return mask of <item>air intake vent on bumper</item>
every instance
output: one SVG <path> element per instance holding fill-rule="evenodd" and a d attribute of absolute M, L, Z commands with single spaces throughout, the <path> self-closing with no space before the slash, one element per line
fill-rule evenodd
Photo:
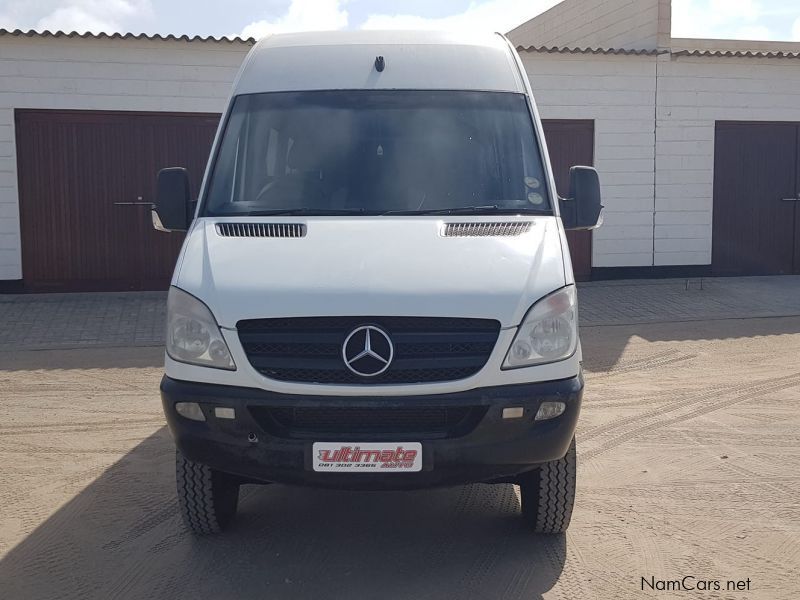
<path fill-rule="evenodd" d="M 528 232 L 531 228 L 532 222 L 468 222 L 466 223 L 446 223 L 442 231 L 443 237 L 471 237 L 518 236 Z"/>
<path fill-rule="evenodd" d="M 294 223 L 244 223 L 222 222 L 216 224 L 216 229 L 219 235 L 226 237 L 254 237 L 277 238 L 294 238 L 305 237 L 306 233 L 306 225 Z"/>

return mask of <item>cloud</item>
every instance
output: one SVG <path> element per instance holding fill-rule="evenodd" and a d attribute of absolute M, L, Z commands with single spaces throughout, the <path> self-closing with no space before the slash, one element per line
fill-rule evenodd
<path fill-rule="evenodd" d="M 0 25 L 7 28 L 22 27 L 22 23 L 33 24 L 33 28 L 39 30 L 57 30 L 100 33 L 105 32 L 110 33 L 127 30 L 126 24 L 135 19 L 153 17 L 153 8 L 150 0 L 11 0 L 6 3 L 5 10 L 0 17 Z"/>
<path fill-rule="evenodd" d="M 761 40 L 778 39 L 779 34 L 760 21 L 767 14 L 761 2 L 757 0 L 672 0 L 672 36 L 680 38 L 707 38 L 752 39 Z"/>
<path fill-rule="evenodd" d="M 560 0 L 530 0 L 523 2 L 516 0 L 485 0 L 481 2 L 473 1 L 464 12 L 440 18 L 428 18 L 405 14 L 380 15 L 376 14 L 370 15 L 361 27 L 365 29 L 438 29 L 458 31 L 497 31 L 505 33 L 555 5 Z"/>
<path fill-rule="evenodd" d="M 273 20 L 266 19 L 252 22 L 248 25 L 238 34 L 242 37 L 253 37 L 258 39 L 269 34 L 302 31 L 334 30 L 347 28 L 348 22 L 348 12 L 342 8 L 343 1 L 337 0 L 292 0 L 290 5 L 285 15 Z"/>
<path fill-rule="evenodd" d="M 751 26 L 746 26 L 735 29 L 733 34 L 734 39 L 755 40 L 769 40 L 770 38 L 774 38 L 774 32 L 769 27 L 762 25 L 749 25 Z"/>
<path fill-rule="evenodd" d="M 370 14 L 360 28 L 365 29 L 439 29 L 461 31 L 508 31 L 558 3 L 561 0 L 530 0 L 524 3 L 517 0 L 473 0 L 463 12 L 440 18 L 429 18 L 408 14 Z M 238 36 L 260 38 L 271 33 L 302 31 L 346 29 L 349 24 L 349 16 L 344 7 L 347 0 L 292 0 L 287 12 L 282 17 L 255 21 L 244 27 Z"/>
<path fill-rule="evenodd" d="M 759 2 L 752 0 L 710 0 L 709 7 L 713 15 L 720 20 L 741 19 L 747 21 L 756 21 L 761 15 L 763 10 Z"/>
<path fill-rule="evenodd" d="M 13 30 L 22 28 L 17 20 L 11 14 L 5 13 L 0 13 L 0 28 L 8 30 Z"/>

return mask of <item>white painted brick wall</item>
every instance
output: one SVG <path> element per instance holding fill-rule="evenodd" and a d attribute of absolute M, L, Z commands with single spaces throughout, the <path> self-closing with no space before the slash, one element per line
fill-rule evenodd
<path fill-rule="evenodd" d="M 714 146 L 715 122 L 719 120 L 800 121 L 800 61 L 788 59 L 747 59 L 700 57 L 621 57 L 524 53 L 523 57 L 543 118 L 595 119 L 595 161 L 601 176 L 606 214 L 605 226 L 594 232 L 593 267 L 711 264 Z M 658 69 L 658 111 L 655 107 L 656 64 Z M 653 118 L 658 114 L 655 137 Z M 654 184 L 654 143 L 656 171 Z"/>
<path fill-rule="evenodd" d="M 0 275 L 0 279 L 20 279 L 21 273 L 18 200 L 14 151 L 13 108 L 44 108 L 112 110 L 221 111 L 231 82 L 248 47 L 223 44 L 206 44 L 173 42 L 0 38 L 0 207 Z M 523 56 L 544 118 L 595 119 L 597 166 L 601 169 L 607 208 L 606 225 L 595 233 L 594 266 L 652 265 L 653 132 L 654 58 L 636 57 L 532 54 Z"/>
<path fill-rule="evenodd" d="M 22 277 L 14 123 L 14 108 L 120 110 L 194 112 L 221 112 L 236 73 L 250 46 L 238 43 L 126 40 L 112 40 L 35 38 L 2 36 L 0 40 L 0 280 L 14 280 Z"/>
<path fill-rule="evenodd" d="M 709 264 L 711 260 L 714 142 L 714 126 L 716 120 L 800 121 L 800 61 L 789 59 L 750 59 L 664 56 L 660 57 L 523 53 L 523 62 L 530 78 L 543 119 L 592 119 L 595 123 L 595 163 L 600 172 L 606 211 L 605 226 L 594 232 L 593 267 Z M 231 83 L 248 46 L 235 44 L 0 37 L 0 280 L 22 278 L 13 108 L 28 108 L 210 112 L 221 112 Z"/>
<path fill-rule="evenodd" d="M 712 249 L 714 142 L 715 122 L 725 120 L 770 121 L 800 121 L 800 61 L 793 59 L 768 59 L 661 56 L 658 61 L 658 86 L 656 183 L 654 265 L 668 265 L 711 264 Z"/>
<path fill-rule="evenodd" d="M 522 57 L 542 118 L 561 119 L 592 119 L 595 124 L 595 165 L 600 172 L 605 207 L 605 224 L 593 234 L 593 267 L 627 266 L 651 266 L 653 261 L 654 135 L 655 93 L 655 57 L 524 53 Z"/>

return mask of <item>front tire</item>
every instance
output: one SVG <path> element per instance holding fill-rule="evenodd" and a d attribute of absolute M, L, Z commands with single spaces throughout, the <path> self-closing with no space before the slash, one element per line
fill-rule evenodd
<path fill-rule="evenodd" d="M 574 504 L 576 487 L 576 447 L 574 437 L 566 454 L 562 459 L 543 464 L 536 470 L 524 475 L 519 483 L 523 518 L 534 532 L 552 534 L 565 532 L 570 524 Z"/>
<path fill-rule="evenodd" d="M 239 483 L 229 475 L 212 469 L 205 465 L 191 461 L 183 456 L 180 451 L 176 451 L 176 477 L 178 501 L 183 520 L 195 535 L 207 535 L 221 532 L 229 525 L 237 511 L 239 488 Z"/>

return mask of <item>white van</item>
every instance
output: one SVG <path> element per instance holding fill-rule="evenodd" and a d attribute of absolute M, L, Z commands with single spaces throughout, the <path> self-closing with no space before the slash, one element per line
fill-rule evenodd
<path fill-rule="evenodd" d="M 165 374 L 161 386 L 163 406 L 177 446 L 177 488 L 183 516 L 194 533 L 211 533 L 225 528 L 235 514 L 240 484 L 271 482 L 346 489 L 406 489 L 480 482 L 520 484 L 523 517 L 535 532 L 563 532 L 569 524 L 575 493 L 575 431 L 583 389 L 576 292 L 564 229 L 597 227 L 601 210 L 598 177 L 591 167 L 572 168 L 570 199 L 557 197 L 541 125 L 528 81 L 516 51 L 502 35 L 466 37 L 430 32 L 342 32 L 268 36 L 254 47 L 243 64 L 218 133 L 197 202 L 192 201 L 185 169 L 161 170 L 153 222 L 160 230 L 188 231 L 169 290 Z"/>

